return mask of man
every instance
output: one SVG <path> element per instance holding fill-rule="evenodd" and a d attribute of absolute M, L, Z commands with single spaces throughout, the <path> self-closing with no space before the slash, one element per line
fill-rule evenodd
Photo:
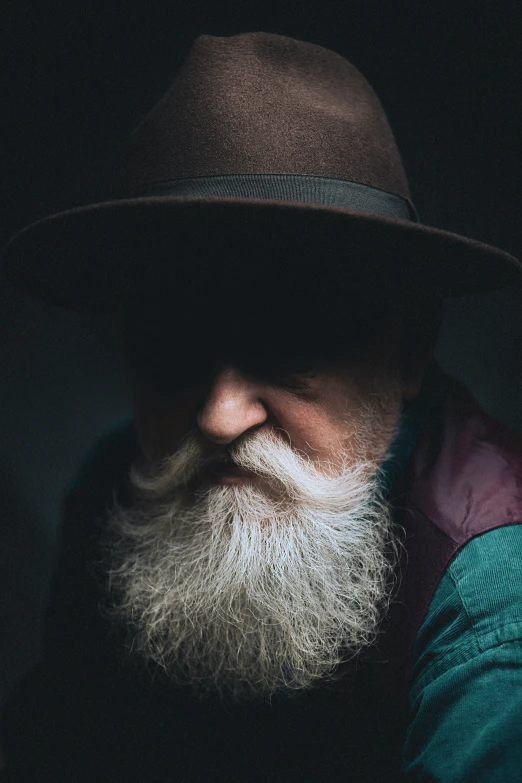
<path fill-rule="evenodd" d="M 4 269 L 10 280 L 59 305 L 113 312 L 117 343 L 133 396 L 135 420 L 104 438 L 64 502 L 64 551 L 49 612 L 45 656 L 13 697 L 5 719 L 6 772 L 15 781 L 145 780 L 150 781 L 373 780 L 516 781 L 522 768 L 522 582 L 522 441 L 483 412 L 467 390 L 442 372 L 432 357 L 444 297 L 507 285 L 520 275 L 520 263 L 499 249 L 418 223 L 398 150 L 381 105 L 363 76 L 342 57 L 318 46 L 275 35 L 252 33 L 226 38 L 199 36 L 170 90 L 135 131 L 126 157 L 118 200 L 76 209 L 40 221 L 15 237 L 5 250 Z"/>

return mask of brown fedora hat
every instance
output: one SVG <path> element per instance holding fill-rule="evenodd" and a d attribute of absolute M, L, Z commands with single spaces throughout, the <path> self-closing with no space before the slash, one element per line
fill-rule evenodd
<path fill-rule="evenodd" d="M 298 283 L 312 282 L 322 296 L 331 288 L 343 291 L 361 279 L 377 284 L 424 287 L 445 297 L 500 288 L 520 279 L 522 264 L 508 253 L 479 241 L 419 223 L 403 165 L 390 125 L 377 96 L 361 73 L 343 57 L 323 47 L 274 34 L 258 32 L 224 37 L 199 35 L 169 90 L 132 134 L 123 162 L 121 179 L 113 200 L 79 207 L 39 220 L 16 234 L 4 248 L 2 270 L 7 280 L 54 304 L 80 310 L 110 311 L 124 296 L 137 291 L 144 278 L 161 280 L 159 270 L 166 257 L 170 281 L 182 299 L 188 282 L 194 290 L 223 273 L 250 286 L 259 278 L 288 279 Z"/>

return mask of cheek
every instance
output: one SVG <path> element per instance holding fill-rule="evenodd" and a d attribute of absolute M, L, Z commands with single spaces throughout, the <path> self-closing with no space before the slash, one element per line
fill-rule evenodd
<path fill-rule="evenodd" d="M 175 450 L 181 440 L 195 424 L 199 400 L 196 395 L 188 395 L 175 401 L 161 397 L 145 387 L 136 387 L 133 392 L 136 428 L 141 446 L 148 459 L 157 460 L 167 456 Z"/>
<path fill-rule="evenodd" d="M 335 464 L 340 462 L 342 456 L 350 461 L 375 460 L 388 445 L 389 425 L 388 419 L 393 419 L 391 423 L 392 427 L 398 414 L 395 410 L 388 412 L 386 420 L 381 420 L 379 409 L 370 414 L 366 409 L 363 387 L 357 389 L 353 381 L 349 383 L 338 379 L 322 380 L 320 388 L 320 402 L 308 402 L 297 400 L 292 404 L 287 404 L 277 409 L 278 423 L 289 435 L 293 446 L 307 454 L 314 461 L 328 460 Z"/>
<path fill-rule="evenodd" d="M 350 416 L 342 416 L 342 410 L 346 408 L 346 399 L 344 399 L 342 407 L 320 405 L 299 401 L 295 403 L 273 409 L 277 417 L 278 426 L 284 430 L 290 438 L 292 447 L 303 452 L 314 461 L 327 460 L 334 460 L 342 449 L 349 449 L 355 428 L 350 422 Z"/>

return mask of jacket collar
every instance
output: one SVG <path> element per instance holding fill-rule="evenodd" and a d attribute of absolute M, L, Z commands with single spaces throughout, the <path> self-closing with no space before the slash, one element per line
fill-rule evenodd
<path fill-rule="evenodd" d="M 403 403 L 402 409 L 394 436 L 378 470 L 378 480 L 385 498 L 389 497 L 391 491 L 407 466 L 422 433 L 432 417 L 444 404 L 450 388 L 451 380 L 442 370 L 436 360 L 432 359 L 429 365 L 420 391 L 416 398 Z"/>

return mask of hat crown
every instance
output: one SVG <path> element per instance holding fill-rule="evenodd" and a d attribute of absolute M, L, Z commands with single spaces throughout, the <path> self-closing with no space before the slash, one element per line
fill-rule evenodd
<path fill-rule="evenodd" d="M 224 37 L 201 35 L 194 42 L 171 87 L 132 134 L 124 157 L 119 190 L 122 195 L 138 195 L 156 185 L 174 180 L 213 175 L 258 174 L 299 174 L 338 178 L 366 184 L 409 199 L 410 191 L 398 147 L 381 103 L 364 76 L 342 56 L 323 47 L 275 34 L 257 32 Z"/>

